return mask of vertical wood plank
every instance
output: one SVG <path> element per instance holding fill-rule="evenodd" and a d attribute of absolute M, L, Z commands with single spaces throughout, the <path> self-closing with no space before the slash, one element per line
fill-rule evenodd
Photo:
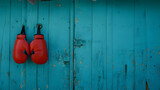
<path fill-rule="evenodd" d="M 107 83 L 106 87 L 107 85 L 107 90 L 113 90 L 113 61 L 114 63 L 113 58 L 113 26 L 114 28 L 113 23 L 113 0 L 107 0 L 107 16 L 106 14 L 107 20 L 107 35 L 106 33 L 107 37 L 106 35 L 107 39 L 106 37 L 107 43 L 107 47 L 106 45 L 107 49 L 107 68 L 106 66 L 107 72 Z"/>
<path fill-rule="evenodd" d="M 70 28 L 70 32 L 69 37 L 70 37 L 69 42 L 70 46 L 69 44 L 70 47 L 68 48 L 70 49 L 69 53 L 70 67 L 70 90 L 73 90 L 74 78 L 73 79 L 74 71 L 74 60 L 73 62 L 74 58 L 74 52 L 73 45 L 74 39 L 75 25 L 75 1 L 73 0 L 68 0 L 70 1 L 69 6 L 70 6 L 69 9 L 70 7 L 69 11 L 70 15 L 69 13 L 70 22 L 69 20 L 70 25 L 69 28 Z"/>
<path fill-rule="evenodd" d="M 125 1 L 125 2 L 114 0 L 113 3 L 113 57 L 114 55 L 113 60 L 113 85 L 114 89 L 121 89 L 125 90 L 130 89 L 130 90 L 134 89 L 134 60 L 135 62 L 134 57 L 134 4 L 133 0 Z"/>
<path fill-rule="evenodd" d="M 146 52 L 147 48 L 147 38 L 146 23 L 146 9 L 145 4 L 143 0 L 136 0 L 135 3 L 135 89 L 139 89 L 142 90 L 146 89 L 146 75 L 145 77 L 146 64 L 147 56 L 146 58 L 147 50 Z"/>
<path fill-rule="evenodd" d="M 35 5 L 31 5 L 30 3 L 27 3 L 27 25 L 26 25 L 27 27 L 26 28 L 27 40 L 30 44 L 34 39 L 34 34 L 35 34 L 37 30 L 37 25 L 38 21 L 37 17 L 38 19 L 37 15 L 38 17 L 38 7 L 37 3 L 38 5 L 37 1 Z M 37 65 L 34 63 L 33 62 L 31 59 L 31 57 L 29 56 L 27 61 L 26 64 L 26 90 L 35 90 L 39 89 L 36 87 L 38 87 L 37 80 L 38 76 L 37 78 Z"/>
<path fill-rule="evenodd" d="M 93 12 L 92 19 L 93 19 L 92 22 L 92 29 L 93 27 L 92 36 L 92 68 L 91 66 L 92 70 L 92 89 L 97 90 L 105 90 L 107 89 L 106 86 L 107 85 L 106 80 L 106 75 L 107 75 L 106 71 L 107 59 L 106 54 L 107 56 L 106 49 L 107 51 L 106 47 L 107 43 L 106 42 L 107 29 L 106 24 L 107 16 L 106 18 L 107 7 L 106 7 L 107 5 L 106 0 L 99 0 L 95 1 L 92 1 L 93 6 L 91 7 L 93 8 L 92 11 Z"/>
<path fill-rule="evenodd" d="M 146 4 L 146 24 L 147 38 L 146 36 L 147 42 L 147 51 L 146 58 L 147 56 L 146 71 L 145 69 L 146 75 L 146 80 L 145 84 L 147 81 L 148 89 L 153 90 L 159 90 L 160 88 L 160 84 L 159 86 L 160 80 L 160 59 L 159 61 L 160 57 L 160 28 L 160 1 L 156 0 L 152 0 L 154 1 L 147 1 Z"/>
<path fill-rule="evenodd" d="M 13 50 L 15 41 L 17 37 L 17 33 L 18 35 L 21 31 L 23 25 L 22 24 L 22 13 L 23 15 L 22 8 L 24 7 L 22 7 L 24 3 L 22 1 L 12 0 L 11 1 L 11 24 L 10 39 L 10 89 L 25 89 L 25 83 L 24 85 L 25 79 L 25 64 L 18 64 L 14 62 L 13 57 Z"/>
<path fill-rule="evenodd" d="M 48 37 L 49 33 L 48 35 L 49 31 L 49 2 L 39 2 L 38 15 L 38 23 L 41 24 L 42 24 L 41 34 L 45 35 L 44 36 L 44 40 L 45 38 L 47 45 L 47 49 L 48 47 L 48 41 L 49 43 L 48 39 L 49 35 Z M 38 89 L 41 90 L 41 89 L 43 90 L 47 90 L 48 88 L 49 79 L 48 75 L 49 77 L 48 71 L 49 65 L 48 67 L 49 63 L 47 60 L 47 63 L 43 65 L 38 65 L 37 78 L 38 78 L 37 83 L 38 85 Z"/>
<path fill-rule="evenodd" d="M 1 29 L 0 32 L 0 90 L 4 89 L 5 88 L 7 90 L 9 90 L 10 87 L 9 86 L 10 82 L 9 84 L 10 74 L 10 67 L 9 69 L 10 61 L 9 63 L 10 58 L 9 55 L 10 57 L 10 52 L 9 48 L 10 43 L 9 39 L 10 40 L 9 36 L 10 32 L 10 0 L 1 1 L 3 0 L 1 0 L 0 3 L 0 10 L 1 14 L 0 15 L 1 19 L 0 24 Z"/>
<path fill-rule="evenodd" d="M 81 41 L 83 45 L 82 47 L 78 47 L 74 46 L 74 71 L 75 69 L 74 76 L 74 89 L 81 90 L 88 90 L 92 89 L 92 84 L 91 77 L 92 79 L 91 73 L 92 75 L 91 71 L 92 55 L 91 56 L 92 48 L 92 1 L 90 0 L 76 0 L 75 3 L 75 40 L 74 40 L 76 43 L 76 39 L 80 44 Z"/>
<path fill-rule="evenodd" d="M 70 69 L 69 54 L 70 48 L 69 41 L 70 39 L 69 34 L 70 32 L 69 25 L 70 27 L 69 22 L 70 18 L 69 13 L 69 2 L 65 0 L 63 0 L 58 1 L 54 1 L 50 3 L 50 13 L 49 18 L 50 16 L 49 25 L 49 89 L 54 90 L 52 89 L 63 90 L 63 89 L 68 90 L 70 87 L 70 76 L 69 69 Z"/>

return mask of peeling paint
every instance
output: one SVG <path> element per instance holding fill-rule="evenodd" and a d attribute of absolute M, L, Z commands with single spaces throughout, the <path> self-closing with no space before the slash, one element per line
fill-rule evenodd
<path fill-rule="evenodd" d="M 146 82 L 146 90 L 149 90 L 149 87 L 147 81 Z"/>
<path fill-rule="evenodd" d="M 76 20 L 74 21 L 78 22 L 78 20 Z"/>
<path fill-rule="evenodd" d="M 75 21 L 78 22 L 78 18 L 75 18 Z"/>
<path fill-rule="evenodd" d="M 107 59 L 107 65 L 109 61 Z"/>
<path fill-rule="evenodd" d="M 20 84 L 20 88 L 23 88 L 23 86 L 24 85 Z"/>
<path fill-rule="evenodd" d="M 127 75 L 127 64 L 125 64 L 125 75 Z"/>
<path fill-rule="evenodd" d="M 7 72 L 6 74 L 9 78 L 10 76 L 10 72 Z"/>

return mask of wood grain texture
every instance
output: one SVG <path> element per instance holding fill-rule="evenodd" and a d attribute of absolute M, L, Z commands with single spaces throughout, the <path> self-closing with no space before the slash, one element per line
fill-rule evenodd
<path fill-rule="evenodd" d="M 146 67 L 145 65 L 146 69 L 145 72 L 146 80 L 148 84 L 148 89 L 153 90 L 159 90 L 160 88 L 159 84 L 157 83 L 160 83 L 160 71 L 159 73 L 160 67 L 160 39 L 159 40 L 160 36 L 159 34 L 160 32 L 160 22 L 159 24 L 160 16 L 159 18 L 160 14 L 160 10 L 158 9 L 160 5 L 160 2 L 156 0 L 155 0 L 152 2 L 147 1 L 145 4 L 146 10 L 146 39 L 147 43 L 146 44 L 147 48 L 147 52 L 146 57 L 147 57 L 146 62 Z"/>
<path fill-rule="evenodd" d="M 7 3 L 11 1 L 9 0 L 1 1 L 3 0 L 1 0 L 0 3 L 0 12 L 4 13 L 0 15 L 1 18 L 0 23 L 0 28 L 1 26 L 0 33 L 0 88 L 1 90 L 5 88 L 5 89 L 9 89 L 10 83 L 9 84 L 10 80 L 10 60 L 9 62 L 10 58 L 9 56 L 10 54 L 10 47 L 9 49 L 10 45 L 9 47 L 10 43 L 10 24 L 11 26 L 10 21 L 10 3 Z M 6 87 L 7 86 L 9 87 Z"/>
<path fill-rule="evenodd" d="M 134 4 L 133 0 L 129 0 L 124 2 L 120 1 L 113 0 L 113 36 L 113 67 L 112 65 L 113 71 L 113 88 L 116 89 L 125 90 L 130 89 L 130 90 L 134 89 L 134 53 Z"/>
<path fill-rule="evenodd" d="M 107 90 L 113 90 L 114 86 L 113 88 L 113 26 L 114 28 L 113 23 L 113 4 L 112 0 L 107 0 L 107 13 L 106 18 L 107 16 L 107 22 L 106 20 L 107 24 L 106 23 L 107 29 L 106 35 L 107 39 L 106 37 L 107 46 L 106 44 L 107 50 L 107 55 L 106 53 L 107 61 L 107 66 L 106 64 L 107 68 L 106 66 L 107 72 L 107 83 L 106 87 L 107 85 Z"/>
<path fill-rule="evenodd" d="M 24 13 L 26 12 L 22 12 L 22 8 L 25 8 L 21 6 L 25 5 L 23 4 L 25 3 L 15 0 L 11 0 L 11 22 L 10 20 L 11 24 L 10 39 L 10 89 L 25 89 L 25 83 L 24 85 L 25 79 L 25 63 L 23 64 L 16 64 L 13 59 L 13 50 L 15 41 L 17 37 L 17 33 L 18 35 L 21 31 L 23 23 L 21 22 L 23 22 L 22 17 L 23 17 L 23 13 Z M 23 19 L 26 18 L 25 16 Z"/>
<path fill-rule="evenodd" d="M 160 1 L 156 0 L 146 0 L 148 1 L 140 0 L 59 0 L 39 2 L 38 0 L 33 6 L 25 0 L 0 0 L 0 28 L 1 26 L 0 33 L 0 90 L 49 90 L 107 90 L 159 90 L 160 77 L 160 39 L 160 23 Z M 17 34 L 21 32 L 22 25 L 26 25 L 27 42 L 30 43 L 34 40 L 34 34 L 36 34 L 38 23 L 44 25 L 40 32 L 44 34 L 47 45 L 49 58 L 47 63 L 43 65 L 38 65 L 32 62 L 32 61 L 29 55 L 27 62 L 23 64 L 16 64 L 13 59 L 13 49 Z"/>
<path fill-rule="evenodd" d="M 70 26 L 69 22 L 70 18 L 69 13 L 69 3 L 71 2 L 65 1 L 59 1 L 55 2 L 51 2 L 50 5 L 50 10 L 49 33 L 49 89 L 53 90 L 54 89 L 61 90 L 65 90 L 63 89 L 69 90 L 70 86 L 70 73 L 69 71 L 70 67 L 69 56 L 70 46 L 69 42 L 70 37 L 69 35 L 70 31 L 69 26 Z"/>
<path fill-rule="evenodd" d="M 70 72 L 70 90 L 73 90 L 74 86 L 74 48 L 73 47 L 75 46 L 73 46 L 75 29 L 75 7 L 74 9 L 75 5 L 75 1 L 69 0 L 70 1 L 69 6 L 69 16 L 70 22 L 69 20 L 70 26 L 69 27 L 70 31 L 69 35 L 70 39 L 69 38 L 70 41 L 69 42 L 70 46 L 69 44 L 70 48 L 69 51 L 70 49 L 69 53 L 70 67 L 69 74 Z"/>
<path fill-rule="evenodd" d="M 78 42 L 83 44 L 83 46 L 81 47 L 77 47 L 77 45 L 74 46 L 74 62 L 75 66 L 74 71 L 74 89 L 79 90 L 88 90 L 92 89 L 92 71 L 91 73 L 92 67 L 92 34 L 92 14 L 92 1 L 90 0 L 76 0 L 75 3 L 75 35 L 74 42 Z"/>
<path fill-rule="evenodd" d="M 107 17 L 106 18 L 107 12 L 107 4 L 106 0 L 100 0 L 96 1 L 93 1 L 92 4 L 92 35 L 92 59 L 91 64 L 92 64 L 91 66 L 92 70 L 91 68 L 92 76 L 91 74 L 92 80 L 92 89 L 99 90 L 104 90 L 108 89 L 106 88 L 107 82 L 106 84 L 107 77 L 106 79 L 107 75 L 107 66 L 106 68 L 107 64 L 107 46 L 106 48 L 107 42 L 106 43 L 107 35 L 107 27 L 106 23 Z"/>
<path fill-rule="evenodd" d="M 141 90 L 146 88 L 146 76 L 145 72 L 146 68 L 146 58 L 147 60 L 146 55 L 147 44 L 146 31 L 146 10 L 144 2 L 140 0 L 137 0 L 135 3 L 135 21 L 134 19 L 135 23 L 135 67 L 136 65 L 135 70 L 135 89 L 141 89 Z"/>

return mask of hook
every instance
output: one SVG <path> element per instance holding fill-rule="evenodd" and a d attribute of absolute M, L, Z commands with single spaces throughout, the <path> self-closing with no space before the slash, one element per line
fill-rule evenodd
<path fill-rule="evenodd" d="M 40 30 L 42 27 L 42 25 L 41 24 L 37 24 L 37 34 L 40 35 Z"/>

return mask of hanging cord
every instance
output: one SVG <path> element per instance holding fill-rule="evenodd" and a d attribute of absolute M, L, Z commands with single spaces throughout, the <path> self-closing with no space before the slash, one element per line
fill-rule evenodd
<path fill-rule="evenodd" d="M 23 25 L 20 35 L 26 35 L 25 30 L 25 25 Z M 24 50 L 23 53 L 27 55 L 28 55 L 26 50 Z M 27 38 L 24 39 L 27 41 Z"/>
<path fill-rule="evenodd" d="M 38 24 L 37 35 L 40 35 L 40 32 L 41 26 L 39 25 Z"/>
<path fill-rule="evenodd" d="M 26 35 L 25 30 L 25 26 L 23 25 L 21 32 L 22 35 Z"/>
<path fill-rule="evenodd" d="M 41 35 L 40 28 L 41 30 L 42 26 L 41 24 L 38 24 L 37 33 L 37 35 Z"/>

